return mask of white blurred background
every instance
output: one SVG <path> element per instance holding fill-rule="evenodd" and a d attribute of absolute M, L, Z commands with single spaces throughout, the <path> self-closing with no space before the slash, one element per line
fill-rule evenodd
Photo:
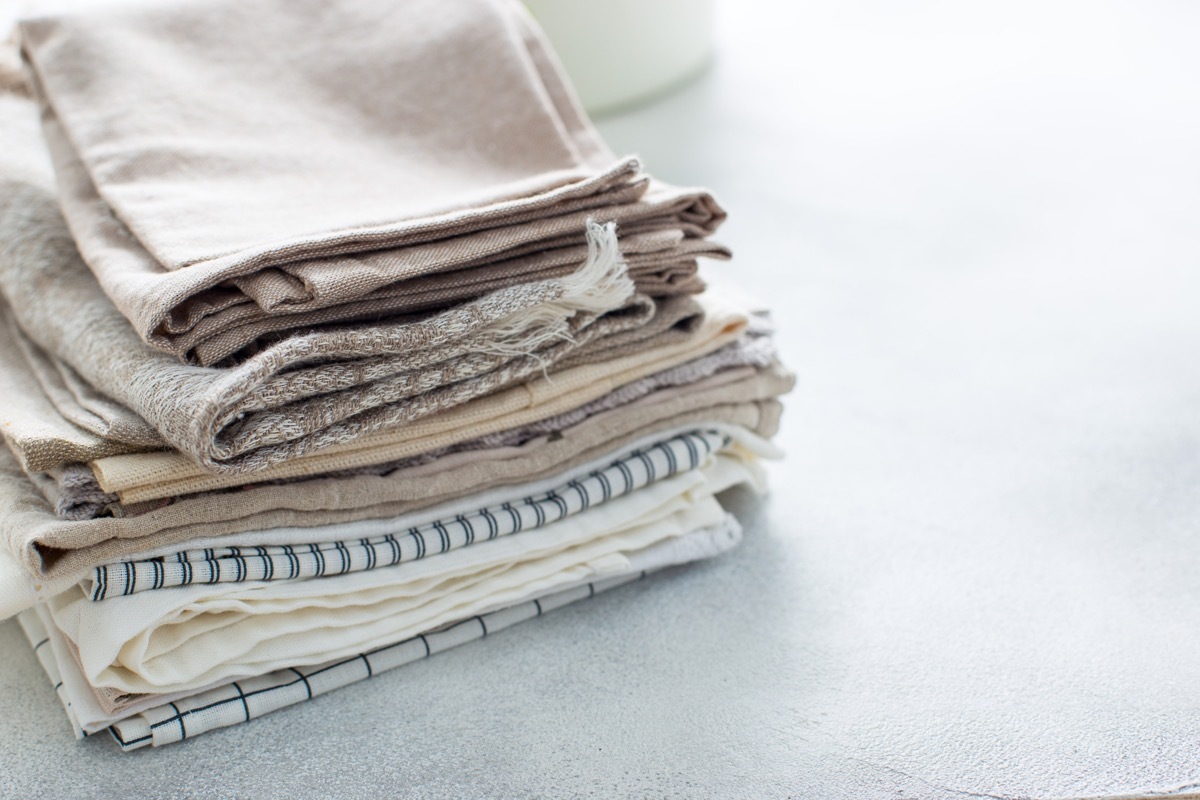
<path fill-rule="evenodd" d="M 1200 581 L 1200 248 L 1200 5 L 1179 0 L 1080 0 L 775 2 L 716 0 L 712 68 L 683 89 L 638 108 L 600 117 L 598 125 L 615 151 L 641 153 L 649 170 L 669 181 L 710 186 L 731 214 L 717 236 L 734 248 L 734 261 L 710 268 L 745 284 L 774 306 L 785 361 L 800 374 L 780 436 L 789 459 L 773 469 L 775 491 L 763 506 L 744 507 L 753 521 L 737 576 L 749 581 L 720 595 L 738 610 L 712 622 L 738 631 L 746 713 L 722 722 L 727 751 L 758 782 L 801 797 L 1084 797 L 1193 792 L 1200 783 Z M 712 690 L 736 673 L 727 654 L 709 662 Z"/>

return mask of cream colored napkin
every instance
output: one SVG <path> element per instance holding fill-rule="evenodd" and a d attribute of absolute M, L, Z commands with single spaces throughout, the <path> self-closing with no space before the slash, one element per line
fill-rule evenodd
<path fill-rule="evenodd" d="M 581 583 L 428 631 L 404 641 L 352 657 L 303 668 L 288 668 L 199 691 L 112 697 L 97 693 L 84 678 L 74 646 L 57 630 L 44 606 L 21 613 L 18 620 L 61 701 L 78 738 L 112 727 L 111 733 L 123 750 L 168 744 L 221 727 L 238 724 L 431 655 L 499 631 L 668 567 L 714 557 L 736 546 L 741 539 L 741 528 L 730 514 L 718 525 L 693 531 L 626 555 L 631 569 L 608 578 Z"/>
<path fill-rule="evenodd" d="M 718 454 L 706 467 L 670 478 L 542 529 L 482 543 L 397 567 L 308 581 L 248 585 L 228 584 L 184 587 L 168 592 L 149 592 L 92 603 L 79 590 L 59 595 L 48 603 L 56 625 L 77 645 L 84 674 L 93 686 L 131 693 L 179 691 L 290 666 L 313 664 L 383 646 L 436 626 L 555 590 L 567 583 L 615 574 L 629 568 L 625 553 L 721 521 L 725 514 L 712 495 L 736 483 L 762 481 L 751 463 Z"/>

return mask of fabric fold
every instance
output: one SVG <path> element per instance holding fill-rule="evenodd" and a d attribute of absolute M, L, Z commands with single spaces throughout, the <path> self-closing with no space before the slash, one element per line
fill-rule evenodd
<path fill-rule="evenodd" d="M 321 525 L 333 530 L 356 521 L 387 518 L 437 507 L 462 495 L 467 486 L 476 491 L 558 477 L 563 471 L 602 457 L 624 444 L 686 425 L 733 425 L 767 439 L 776 432 L 781 406 L 774 398 L 791 388 L 791 375 L 766 372 L 755 378 L 752 373 L 732 376 L 700 391 L 669 390 L 589 419 L 579 425 L 494 454 L 495 458 L 453 457 L 444 468 L 417 467 L 385 475 L 351 475 L 185 499 L 160 509 L 130 518 L 104 518 L 74 522 L 57 519 L 46 500 L 7 454 L 0 450 L 0 527 L 9 545 L 0 551 L 0 572 L 8 573 L 0 583 L 0 611 L 5 617 L 86 577 L 93 568 L 151 551 L 199 541 L 240 545 L 263 537 L 242 533 L 293 528 L 309 541 L 338 534 L 320 533 Z"/>
<path fill-rule="evenodd" d="M 77 646 L 85 676 L 93 687 L 130 693 L 199 689 L 216 681 L 237 679 L 289 666 L 318 663 L 396 642 L 429 628 L 546 593 L 574 581 L 606 577 L 628 569 L 626 554 L 719 522 L 725 514 L 713 495 L 743 481 L 761 487 L 761 470 L 749 455 L 721 452 L 698 469 L 679 474 L 610 501 L 584 514 L 563 518 L 542 528 L 483 542 L 397 566 L 312 580 L 241 584 L 194 585 L 91 602 L 79 590 L 60 593 L 47 603 L 56 626 Z"/>
<path fill-rule="evenodd" d="M 605 579 L 583 583 L 439 628 L 373 651 L 311 667 L 290 667 L 246 680 L 219 685 L 200 692 L 133 696 L 117 706 L 104 707 L 84 678 L 75 657 L 68 652 L 70 647 L 43 608 L 27 610 L 19 618 L 21 627 L 58 694 L 78 738 L 108 730 L 123 750 L 170 744 L 215 729 L 244 722 L 443 651 L 457 645 L 498 633 L 510 626 L 620 586 L 666 568 L 717 556 L 739 544 L 742 532 L 734 517 L 728 515 L 719 523 L 629 555 L 630 571 Z"/>
<path fill-rule="evenodd" d="M 373 316 L 415 313 L 482 295 L 466 272 L 487 263 L 487 281 L 511 283 L 559 278 L 582 264 L 585 219 L 616 223 L 654 256 L 634 259 L 647 292 L 670 294 L 702 288 L 692 278 L 697 256 L 727 257 L 725 248 L 706 241 L 725 215 L 707 191 L 669 187 L 645 176 L 637 159 L 614 157 L 587 121 L 543 39 L 519 4 L 502 0 L 463 0 L 450 8 L 437 0 L 412 0 L 392 9 L 357 0 L 313 4 L 280 0 L 209 0 L 60 14 L 21 22 L 22 46 L 30 64 L 66 217 L 85 259 L 114 303 L 149 344 L 206 366 L 230 358 L 274 333 Z"/>
<path fill-rule="evenodd" d="M 372 527 L 384 533 L 372 536 L 352 525 L 345 526 L 337 539 L 289 544 L 270 544 L 261 540 L 249 546 L 194 547 L 167 554 L 99 566 L 82 584 L 85 596 L 94 603 L 113 597 L 200 583 L 242 583 L 255 581 L 304 580 L 383 568 L 537 528 L 596 507 L 675 474 L 699 467 L 711 454 L 732 444 L 731 436 L 714 428 L 683 431 L 667 438 L 640 443 L 630 451 L 612 454 L 613 460 L 606 465 L 561 472 L 558 484 L 548 489 L 516 487 L 515 495 L 493 502 L 464 498 L 460 513 L 440 515 L 419 524 L 405 525 L 390 521 L 373 521 Z"/>
<path fill-rule="evenodd" d="M 654 313 L 654 304 L 634 297 L 628 312 L 604 313 L 625 305 L 632 290 L 616 252 L 612 228 L 593 228 L 593 256 L 580 272 L 568 278 L 511 287 L 464 305 L 408 322 L 310 332 L 280 341 L 236 367 L 221 370 L 181 365 L 142 344 L 78 260 L 50 198 L 26 184 L 0 198 L 0 288 L 24 334 L 63 361 L 92 386 L 149 422 L 165 441 L 213 471 L 246 472 L 420 418 L 534 375 L 591 340 L 644 325 Z M 49 283 L 56 287 L 51 294 L 40 289 Z"/>
<path fill-rule="evenodd" d="M 324 473 L 324 477 L 341 477 L 356 474 L 385 475 L 400 469 L 409 469 L 428 464 L 431 469 L 441 469 L 449 455 L 470 452 L 473 458 L 492 459 L 491 453 L 500 448 L 517 448 L 544 434 L 558 434 L 594 415 L 627 405 L 663 389 L 688 386 L 702 382 L 720 372 L 746 367 L 765 369 L 776 363 L 775 350 L 762 318 L 752 318 L 752 326 L 738 340 L 709 354 L 625 384 L 604 396 L 565 412 L 460 443 L 437 446 L 401 459 Z M 61 518 L 80 520 L 108 516 L 122 517 L 139 515 L 156 507 L 151 501 L 164 499 L 158 496 L 159 486 L 153 485 L 119 493 L 106 493 L 88 465 L 72 464 L 51 473 L 52 481 L 37 482 Z M 305 480 L 316 475 L 275 479 L 283 483 Z M 173 503 L 188 495 L 170 495 L 166 499 Z"/>

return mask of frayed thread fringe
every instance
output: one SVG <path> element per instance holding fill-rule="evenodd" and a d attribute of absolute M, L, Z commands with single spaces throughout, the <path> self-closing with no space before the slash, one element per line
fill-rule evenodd
<path fill-rule="evenodd" d="M 556 340 L 572 340 L 567 320 L 577 313 L 584 312 L 599 314 L 618 308 L 634 294 L 634 284 L 627 274 L 627 265 L 620 251 L 614 222 L 599 224 L 588 219 L 586 231 L 588 251 L 583 267 L 570 275 L 557 280 L 563 291 L 556 300 L 516 314 L 492 327 L 493 341 L 479 348 L 479 352 L 512 357 L 528 356 L 537 358 L 537 350 Z"/>

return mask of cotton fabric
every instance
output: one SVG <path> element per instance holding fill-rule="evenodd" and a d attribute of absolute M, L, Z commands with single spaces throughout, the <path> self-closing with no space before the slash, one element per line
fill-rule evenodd
<path fill-rule="evenodd" d="M 625 251 L 643 257 L 652 292 L 696 291 L 695 256 L 726 254 L 704 240 L 725 216 L 707 193 L 652 183 L 635 158 L 616 159 L 590 127 L 536 28 L 516 2 L 411 0 L 394 7 L 356 0 L 209 0 L 62 13 L 20 23 L 70 231 L 108 296 L 149 344 L 204 364 L 217 363 L 265 335 L 322 324 L 417 312 L 455 304 L 507 284 L 559 277 L 583 263 L 583 224 L 588 217 L 617 222 L 632 238 Z"/>
<path fill-rule="evenodd" d="M 704 311 L 703 320 L 692 336 L 675 344 L 554 372 L 391 430 L 386 430 L 314 452 L 302 453 L 253 473 L 256 481 L 316 475 L 384 463 L 555 416 L 598 399 L 624 385 L 707 354 L 737 340 L 750 321 L 746 310 L 708 292 L 696 298 Z M 93 460 L 92 466 L 102 490 L 118 493 L 124 502 L 135 502 L 245 484 L 246 477 L 212 474 L 177 452 L 161 451 Z"/>
<path fill-rule="evenodd" d="M 695 469 L 712 453 L 731 444 L 731 438 L 715 429 L 686 431 L 618 455 L 607 466 L 578 473 L 564 472 L 561 483 L 545 492 L 517 491 L 510 499 L 405 528 L 397 526 L 383 536 L 355 538 L 348 536 L 331 541 L 311 541 L 305 544 L 236 546 L 181 550 L 164 557 L 128 561 L 100 566 L 83 585 L 85 595 L 93 602 L 143 591 L 158 591 L 184 585 L 283 580 L 301 580 L 382 568 L 443 553 L 451 549 L 543 527 L 571 515 L 581 513 L 682 471 Z"/>
<path fill-rule="evenodd" d="M 123 750 L 168 744 L 221 727 L 238 724 L 268 713 L 456 646 L 498 632 L 510 626 L 643 577 L 662 568 L 718 555 L 739 543 L 742 531 L 734 518 L 728 514 L 720 524 L 630 554 L 631 572 L 573 587 L 481 615 L 369 652 L 314 667 L 288 668 L 188 695 L 148 695 L 130 701 L 124 709 L 109 713 L 99 703 L 78 668 L 76 660 L 67 653 L 68 646 L 43 609 L 27 610 L 18 619 L 61 701 L 78 738 L 108 729 Z"/>
<path fill-rule="evenodd" d="M 717 524 L 724 513 L 712 495 L 739 482 L 762 483 L 751 462 L 719 455 L 704 468 L 669 478 L 583 514 L 562 519 L 541 529 L 460 548 L 432 558 L 387 568 L 307 581 L 181 587 L 169 592 L 147 592 L 91 603 L 81 591 L 61 593 L 47 603 L 56 626 L 78 646 L 83 672 L 92 686 L 133 693 L 199 688 L 219 680 L 241 678 L 289 666 L 318 663 L 381 646 L 450 621 L 551 591 L 569 581 L 609 576 L 628 567 L 622 551 L 638 550 L 696 528 Z"/>
<path fill-rule="evenodd" d="M 535 24 L 514 0 L 407 0 L 391 7 L 372 0 L 185 0 L 167 5 L 135 0 L 114 8 L 55 11 L 20 23 L 25 73 L 16 81 L 0 56 L 0 389 L 18 395 L 0 427 L 12 453 L 0 449 L 0 617 L 17 613 L 79 736 L 107 729 L 123 749 L 166 744 L 247 720 L 495 631 L 647 573 L 726 552 L 742 535 L 716 494 L 739 483 L 761 492 L 784 394 L 795 380 L 776 360 L 765 318 L 698 278 L 697 258 L 729 256 L 711 237 L 726 214 L 706 191 L 665 185 L 605 146 L 583 113 Z"/>
<path fill-rule="evenodd" d="M 425 465 L 430 469 L 440 469 L 452 454 L 470 452 L 473 460 L 486 460 L 511 455 L 511 449 L 523 446 L 541 435 L 559 433 L 599 413 L 624 406 L 663 388 L 690 385 L 706 379 L 721 371 L 748 366 L 766 368 L 777 362 L 774 347 L 761 318 L 752 318 L 755 330 L 748 329 L 737 341 L 710 354 L 624 385 L 603 397 L 565 413 L 454 445 L 441 447 L 398 460 L 330 473 L 325 477 L 340 477 L 358 474 L 385 475 L 401 469 L 416 470 Z M 146 504 L 122 504 L 120 494 L 104 492 L 90 468 L 82 464 L 71 464 L 50 474 L 54 481 L 39 481 L 39 487 L 54 506 L 56 515 L 63 519 L 83 520 L 105 516 L 131 516 L 149 510 Z M 305 478 L 290 478 L 282 481 L 297 481 Z M 183 499 L 177 495 L 172 501 Z"/>

